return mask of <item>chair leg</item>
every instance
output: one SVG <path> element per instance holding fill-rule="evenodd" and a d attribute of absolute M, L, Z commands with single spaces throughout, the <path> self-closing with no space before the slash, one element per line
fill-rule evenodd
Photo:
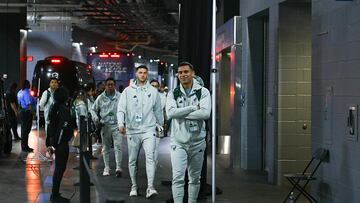
<path fill-rule="evenodd" d="M 292 179 L 288 180 L 291 182 L 300 193 L 297 196 L 295 200 L 295 201 L 299 198 L 301 194 L 305 196 L 311 203 L 317 203 L 317 200 L 310 194 L 305 190 L 305 188 L 307 184 L 303 185 L 305 186 L 300 186 L 299 184 L 295 184 L 295 181 Z"/>
<path fill-rule="evenodd" d="M 291 178 L 286 177 L 287 179 L 293 186 L 289 193 L 287 195 L 283 202 L 284 203 L 285 203 L 289 200 L 288 199 L 292 192 L 294 192 L 294 191 L 296 188 L 295 184 L 293 183 L 294 182 L 289 179 Z M 300 183 L 299 182 L 298 180 L 296 184 Z"/>

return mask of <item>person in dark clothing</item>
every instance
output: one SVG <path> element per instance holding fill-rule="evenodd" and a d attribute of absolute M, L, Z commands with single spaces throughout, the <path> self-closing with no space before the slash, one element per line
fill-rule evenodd
<path fill-rule="evenodd" d="M 46 141 L 46 145 L 50 153 L 55 153 L 55 168 L 53 176 L 53 180 L 52 193 L 50 199 L 51 202 L 70 202 L 70 200 L 66 198 L 61 196 L 59 192 L 61 180 L 66 169 L 69 153 L 69 142 L 73 135 L 74 125 L 72 122 L 70 107 L 69 96 L 68 90 L 64 87 L 61 87 L 54 91 L 54 104 L 51 108 L 49 114 L 49 123 L 47 131 L 48 133 Z"/>
<path fill-rule="evenodd" d="M 28 137 L 31 130 L 33 118 L 34 111 L 33 108 L 33 99 L 31 95 L 30 94 L 30 83 L 28 80 L 24 80 L 22 88 L 17 94 L 18 103 L 20 107 L 21 130 L 21 145 L 22 151 L 29 152 L 33 152 L 33 149 L 28 146 Z"/>
<path fill-rule="evenodd" d="M 16 96 L 17 83 L 13 82 L 10 87 L 7 91 L 6 93 L 6 97 L 7 113 L 9 117 L 10 125 L 14 138 L 15 142 L 16 141 L 21 139 L 18 134 L 17 129 L 17 119 L 19 115 L 18 112 L 18 104 Z"/>

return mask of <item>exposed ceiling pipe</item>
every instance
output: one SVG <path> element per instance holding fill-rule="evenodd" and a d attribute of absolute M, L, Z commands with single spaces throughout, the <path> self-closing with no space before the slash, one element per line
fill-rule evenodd
<path fill-rule="evenodd" d="M 59 8 L 81 8 L 82 6 L 82 4 L 43 4 L 35 3 L 37 4 L 29 3 L 0 3 L 0 7 L 36 7 Z"/>
<path fill-rule="evenodd" d="M 82 22 L 87 20 L 87 17 L 83 17 L 67 16 L 40 16 L 42 15 L 36 16 L 32 15 L 28 15 L 27 18 L 28 21 L 32 21 L 36 20 L 37 22 L 42 21 L 70 21 L 75 23 L 78 22 Z"/>

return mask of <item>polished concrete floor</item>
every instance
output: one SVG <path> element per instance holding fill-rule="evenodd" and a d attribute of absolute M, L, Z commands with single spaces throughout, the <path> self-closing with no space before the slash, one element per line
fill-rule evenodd
<path fill-rule="evenodd" d="M 12 155 L 0 158 L 0 203 L 18 203 L 22 202 L 37 203 L 48 202 L 52 183 L 52 174 L 54 167 L 52 163 L 47 161 L 42 161 L 42 154 L 45 154 L 44 138 L 43 131 L 39 134 L 34 128 L 30 134 L 29 145 L 35 149 L 34 153 L 24 153 L 20 151 L 20 141 L 14 142 Z M 224 155 L 217 155 L 216 176 L 217 186 L 224 192 L 217 196 L 216 202 L 232 202 L 236 203 L 240 202 L 249 203 L 278 203 L 282 201 L 288 190 L 287 187 L 274 186 L 266 183 L 266 173 L 257 171 L 246 171 L 238 169 L 232 169 L 228 167 L 228 156 Z M 91 162 L 93 171 L 105 193 L 106 196 L 123 198 L 128 202 L 164 202 L 171 197 L 171 190 L 170 186 L 163 186 L 162 181 L 170 180 L 171 174 L 170 156 L 168 150 L 169 138 L 164 138 L 160 143 L 159 164 L 156 176 L 155 186 L 159 193 L 157 197 L 150 199 L 145 198 L 146 183 L 145 164 L 143 151 L 140 155 L 138 182 L 140 193 L 140 197 L 128 197 L 131 184 L 127 166 L 127 160 L 126 143 L 124 143 L 123 169 L 124 171 L 122 178 L 116 178 L 114 174 L 115 171 L 114 164 L 112 164 L 111 176 L 105 177 L 101 176 L 103 167 L 103 162 L 99 149 L 95 155 L 100 158 Z M 79 181 L 79 171 L 73 169 L 78 163 L 78 159 L 72 147 L 67 169 L 61 188 L 62 195 L 71 199 L 71 202 L 80 202 L 79 198 L 79 188 L 72 185 Z M 91 202 L 99 202 L 99 194 L 93 186 L 91 192 Z M 208 183 L 211 183 L 211 159 L 208 157 Z M 207 198 L 198 202 L 211 202 L 211 195 Z M 114 162 L 114 158 L 112 154 L 112 162 Z"/>

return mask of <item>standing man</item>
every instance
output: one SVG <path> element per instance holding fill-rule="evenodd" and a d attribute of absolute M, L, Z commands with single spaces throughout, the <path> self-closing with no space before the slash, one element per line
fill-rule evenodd
<path fill-rule="evenodd" d="M 56 78 L 51 78 L 49 84 L 49 88 L 43 92 L 39 103 L 41 110 L 42 108 L 44 112 L 45 124 L 45 133 L 47 136 L 47 127 L 49 123 L 49 114 L 50 108 L 53 104 L 54 103 L 54 99 L 53 96 L 55 91 L 58 87 L 58 79 Z"/>
<path fill-rule="evenodd" d="M 182 203 L 184 195 L 184 178 L 186 169 L 188 169 L 189 180 L 188 201 L 190 203 L 196 203 L 200 187 L 200 177 L 204 156 L 204 151 L 206 147 L 206 139 L 205 120 L 210 117 L 211 107 L 211 99 L 209 91 L 205 88 L 201 86 L 197 80 L 193 79 L 195 73 L 192 64 L 185 62 L 179 63 L 178 72 L 178 78 L 180 82 L 180 85 L 168 94 L 166 104 L 166 113 L 169 119 L 172 119 L 171 126 L 171 157 L 173 178 L 172 179 L 172 188 L 173 198 L 175 203 Z"/>
<path fill-rule="evenodd" d="M 6 101 L 9 118 L 12 132 L 14 136 L 14 140 L 19 140 L 21 139 L 18 134 L 17 129 L 17 125 L 18 123 L 17 118 L 19 117 L 18 108 L 18 104 L 16 96 L 17 83 L 12 83 L 10 87 L 6 93 Z"/>
<path fill-rule="evenodd" d="M 21 145 L 22 151 L 27 152 L 33 152 L 33 149 L 28 146 L 28 137 L 31 130 L 33 118 L 34 111 L 32 106 L 33 100 L 32 96 L 30 94 L 30 82 L 26 79 L 23 83 L 22 89 L 19 91 L 17 95 L 18 101 L 20 108 L 21 129 Z"/>
<path fill-rule="evenodd" d="M 118 130 L 117 125 L 118 121 L 116 116 L 118 104 L 121 95 L 116 89 L 116 81 L 112 78 L 108 78 L 105 82 L 105 91 L 99 95 L 95 101 L 91 112 L 92 114 L 92 118 L 96 126 L 101 125 L 103 126 L 101 131 L 103 150 L 103 156 L 105 167 L 103 172 L 103 176 L 110 176 L 109 156 L 111 147 L 112 138 L 114 142 L 114 148 L 116 164 L 116 169 L 115 173 L 117 177 L 121 177 L 122 173 L 121 163 L 122 161 L 122 149 L 121 151 L 122 139 L 123 139 Z M 99 112 L 99 114 L 96 113 Z"/>
<path fill-rule="evenodd" d="M 132 184 L 130 196 L 138 196 L 138 188 L 136 179 L 137 173 L 137 169 L 138 155 L 142 145 L 144 149 L 146 158 L 146 170 L 148 185 L 146 192 L 146 199 L 158 194 L 154 187 L 155 165 L 154 155 L 156 142 L 156 128 L 158 125 L 160 129 L 163 124 L 163 110 L 162 112 L 160 97 L 157 90 L 151 86 L 147 80 L 148 74 L 148 68 L 143 65 L 136 68 L 136 79 L 132 80 L 129 87 L 125 88 L 123 92 L 119 103 L 117 116 L 118 116 L 119 132 L 127 136 L 129 159 L 129 170 Z"/>

